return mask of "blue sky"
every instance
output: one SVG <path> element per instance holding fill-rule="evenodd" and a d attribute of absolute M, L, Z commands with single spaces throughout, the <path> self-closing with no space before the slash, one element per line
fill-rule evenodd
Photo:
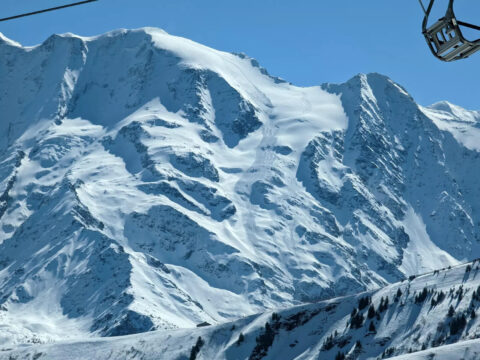
<path fill-rule="evenodd" d="M 245 53 L 257 59 L 270 73 L 302 86 L 316 85 L 326 82 L 344 82 L 358 73 L 379 72 L 387 75 L 405 87 L 420 104 L 427 105 L 440 100 L 447 100 L 470 109 L 480 110 L 479 88 L 480 72 L 480 54 L 464 61 L 446 64 L 435 59 L 429 52 L 420 30 L 422 12 L 417 0 L 287 0 L 100 0 L 100 2 L 62 11 L 0 24 L 0 32 L 26 46 L 40 43 L 53 33 L 73 32 L 82 35 L 94 35 L 118 28 L 136 28 L 146 26 L 160 27 L 172 34 L 183 36 L 221 50 Z M 2 0 L 0 17 L 65 3 L 71 0 Z M 457 11 L 465 20 L 480 23 L 480 0 L 460 0 Z M 438 11 L 447 0 L 440 0 Z"/>

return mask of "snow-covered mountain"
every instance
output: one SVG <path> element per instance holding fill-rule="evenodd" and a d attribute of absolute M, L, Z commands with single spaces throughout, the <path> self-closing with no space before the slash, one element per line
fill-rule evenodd
<path fill-rule="evenodd" d="M 428 108 L 419 107 L 403 88 L 380 74 L 359 75 L 344 84 L 301 88 L 271 76 L 250 57 L 217 51 L 156 29 L 123 30 L 88 39 L 69 34 L 52 36 L 39 46 L 27 48 L 0 36 L 0 264 L 0 344 L 54 341 L 60 339 L 123 335 L 153 330 L 192 327 L 203 322 L 219 324 L 263 311 L 377 289 L 412 275 L 470 260 L 479 253 L 480 191 L 476 181 L 479 170 L 479 115 L 444 102 Z"/>
<path fill-rule="evenodd" d="M 478 313 L 480 305 L 480 262 L 476 262 L 439 270 L 390 285 L 382 289 L 307 305 L 298 306 L 275 312 L 270 311 L 225 324 L 195 329 L 160 331 L 144 334 L 77 342 L 29 346 L 9 351 L 0 351 L 0 359 L 96 360 L 119 359 L 155 360 L 160 359 L 229 360 L 286 360 L 291 359 L 314 360 L 372 360 L 388 358 L 399 360 L 478 360 L 480 353 L 480 317 Z"/>

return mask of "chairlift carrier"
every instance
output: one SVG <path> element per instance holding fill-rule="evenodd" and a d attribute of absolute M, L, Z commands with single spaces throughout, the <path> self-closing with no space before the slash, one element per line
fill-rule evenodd
<path fill-rule="evenodd" d="M 462 32 L 461 26 L 480 31 L 480 26 L 474 25 L 457 20 L 453 6 L 455 0 L 449 0 L 448 8 L 445 16 L 428 28 L 428 23 L 431 11 L 436 0 L 430 0 L 428 7 L 426 9 L 422 0 L 419 0 L 425 14 L 422 26 L 422 30 L 428 45 L 434 56 L 443 61 L 449 62 L 467 58 L 471 55 L 480 50 L 480 39 L 472 41 L 466 39 Z"/>

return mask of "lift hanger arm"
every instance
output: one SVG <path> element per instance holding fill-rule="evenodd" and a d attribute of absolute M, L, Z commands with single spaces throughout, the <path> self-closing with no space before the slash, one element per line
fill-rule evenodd
<path fill-rule="evenodd" d="M 461 21 L 457 20 L 457 23 L 462 26 L 468 27 L 473 29 L 478 30 L 480 31 L 480 26 L 475 25 L 471 24 Z"/>
<path fill-rule="evenodd" d="M 16 19 L 20 18 L 34 15 L 48 12 L 62 9 L 80 5 L 98 1 L 99 0 L 85 0 L 83 1 L 77 2 L 65 5 L 55 7 L 37 11 L 21 14 L 5 18 L 0 18 L 0 22 Z"/>
<path fill-rule="evenodd" d="M 419 2 L 425 14 L 426 14 L 426 9 L 424 5 L 422 0 L 419 0 Z"/>

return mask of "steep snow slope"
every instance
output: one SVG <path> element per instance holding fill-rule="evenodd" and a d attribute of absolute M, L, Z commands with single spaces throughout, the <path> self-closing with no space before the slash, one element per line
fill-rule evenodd
<path fill-rule="evenodd" d="M 192 327 L 201 322 L 219 323 L 270 309 L 375 289 L 413 274 L 460 263 L 478 253 L 479 191 L 476 181 L 480 161 L 477 150 L 457 140 L 455 127 L 441 126 L 452 119 L 439 110 L 419 108 L 405 90 L 386 77 L 376 74 L 356 76 L 345 84 L 302 89 L 273 77 L 247 56 L 223 53 L 156 29 L 119 30 L 98 37 L 84 38 L 69 34 L 53 36 L 37 47 L 27 48 L 0 37 L 0 241 L 0 344 L 55 341 L 60 339 L 131 334 L 156 329 Z M 454 115 L 471 125 L 472 120 L 458 110 Z"/>
<path fill-rule="evenodd" d="M 469 111 L 448 102 L 439 102 L 427 108 L 421 108 L 424 113 L 432 119 L 439 129 L 450 132 L 458 142 L 462 143 L 467 148 L 478 151 L 480 148 L 480 111 Z"/>
<path fill-rule="evenodd" d="M 465 360 L 476 360 L 480 358 L 480 340 L 470 340 L 451 345 L 442 346 L 440 347 L 415 353 L 392 358 L 392 360 Z"/>
<path fill-rule="evenodd" d="M 145 359 L 187 359 L 198 342 L 197 360 L 242 359 L 334 359 L 340 352 L 351 360 L 388 358 L 433 347 L 439 348 L 398 359 L 431 359 L 430 353 L 439 353 L 441 359 L 453 360 L 466 359 L 473 360 L 480 350 L 478 340 L 470 341 L 480 337 L 480 319 L 472 316 L 472 312 L 478 312 L 480 305 L 480 262 L 441 270 L 388 286 L 384 289 L 351 296 L 248 317 L 231 323 L 198 329 L 155 332 L 109 339 L 23 347 L 17 350 L 0 352 L 0 359 Z M 456 343 L 455 347 L 443 345 Z M 449 315 L 450 306 L 453 312 Z"/>

